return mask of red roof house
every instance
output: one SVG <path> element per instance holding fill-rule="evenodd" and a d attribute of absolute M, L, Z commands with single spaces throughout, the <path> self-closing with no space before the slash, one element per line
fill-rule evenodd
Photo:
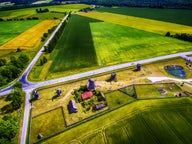
<path fill-rule="evenodd" d="M 82 100 L 86 100 L 93 96 L 93 93 L 89 91 L 88 91 L 86 92 L 85 92 L 81 95 L 82 99 Z"/>

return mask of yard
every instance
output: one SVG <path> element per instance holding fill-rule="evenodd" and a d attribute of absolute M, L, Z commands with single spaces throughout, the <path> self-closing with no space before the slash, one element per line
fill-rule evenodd
<path fill-rule="evenodd" d="M 177 95 L 178 97 L 180 92 L 182 97 L 187 95 L 183 94 L 181 88 L 174 83 L 164 83 L 166 84 L 160 83 L 156 83 L 158 84 L 149 84 L 135 85 L 136 95 L 137 93 L 137 99 L 141 99 L 154 98 L 162 98 L 171 97 L 175 97 Z"/>

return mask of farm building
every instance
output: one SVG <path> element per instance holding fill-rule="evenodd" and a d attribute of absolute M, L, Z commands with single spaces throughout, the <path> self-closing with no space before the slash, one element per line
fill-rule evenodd
<path fill-rule="evenodd" d="M 104 105 L 102 104 L 98 104 L 95 106 L 95 110 L 100 110 L 104 108 Z"/>
<path fill-rule="evenodd" d="M 87 88 L 89 91 L 92 91 L 96 89 L 95 82 L 93 79 L 89 79 L 88 81 Z"/>
<path fill-rule="evenodd" d="M 85 92 L 81 95 L 82 99 L 82 100 L 86 100 L 93 96 L 93 93 L 89 91 L 88 91 L 86 92 Z"/>
<path fill-rule="evenodd" d="M 74 100 L 70 100 L 68 107 L 69 113 L 74 113 L 78 112 L 78 110 L 76 104 Z"/>

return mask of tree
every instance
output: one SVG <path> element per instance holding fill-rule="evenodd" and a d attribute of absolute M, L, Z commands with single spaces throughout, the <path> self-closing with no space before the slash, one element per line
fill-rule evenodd
<path fill-rule="evenodd" d="M 10 92 L 12 93 L 8 95 L 6 99 L 8 101 L 12 101 L 11 104 L 13 108 L 13 109 L 17 110 L 16 109 L 20 108 L 21 104 L 24 102 L 24 98 L 25 94 L 22 90 L 18 88 L 14 88 L 12 92 Z"/>
<path fill-rule="evenodd" d="M 15 121 L 14 123 L 8 120 L 4 121 L 6 120 L 0 120 L 0 137 L 1 139 L 6 139 L 10 141 L 11 141 L 12 137 L 13 139 L 17 133 L 18 129 L 18 126 Z M 2 140 L 4 141 L 6 140 Z"/>
<path fill-rule="evenodd" d="M 0 77 L 0 86 L 6 85 L 7 83 L 7 78 L 2 76 L 1 74 Z"/>
<path fill-rule="evenodd" d="M 15 88 L 13 89 L 17 88 L 22 89 L 23 84 L 21 83 L 23 82 L 16 82 L 13 87 Z"/>
<path fill-rule="evenodd" d="M 7 61 L 6 63 L 6 59 L 1 58 L 0 61 L 0 66 L 2 66 L 6 65 Z"/>
<path fill-rule="evenodd" d="M 20 60 L 22 61 L 20 62 L 27 63 L 28 63 L 29 59 L 29 57 L 25 54 L 20 54 L 19 59 Z"/>
<path fill-rule="evenodd" d="M 166 36 L 170 36 L 170 32 L 168 32 L 164 35 Z"/>
<path fill-rule="evenodd" d="M 43 63 L 46 63 L 47 61 L 47 59 L 44 55 L 43 57 Z"/>

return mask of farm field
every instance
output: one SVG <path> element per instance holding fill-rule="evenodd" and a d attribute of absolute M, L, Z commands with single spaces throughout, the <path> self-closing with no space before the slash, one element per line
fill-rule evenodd
<path fill-rule="evenodd" d="M 52 28 L 52 27 L 57 25 L 59 22 L 59 20 L 46 20 L 32 27 L 16 37 L 12 39 L 6 43 L 1 46 L 0 45 L 0 49 L 5 49 L 3 50 L 10 49 L 15 49 L 19 48 L 24 49 L 37 49 L 40 44 L 41 40 L 42 34 L 48 31 L 48 29 Z M 22 29 L 22 24 L 21 27 Z"/>
<path fill-rule="evenodd" d="M 184 25 L 192 26 L 192 14 L 191 16 L 192 10 L 182 9 L 165 9 L 147 8 L 143 8 L 125 7 L 117 7 L 113 8 L 101 7 L 102 8 L 96 9 L 96 11 L 101 12 L 106 12 L 120 14 L 130 16 L 139 17 L 148 19 L 152 19 L 161 21 L 174 23 Z M 178 18 L 179 16 L 179 20 Z"/>
<path fill-rule="evenodd" d="M 4 19 L 11 18 L 19 18 L 33 16 L 35 13 L 36 15 L 36 8 L 24 8 L 26 9 L 12 10 L 7 11 L 3 11 L 0 13 L 0 17 Z M 40 7 L 43 9 L 48 8 L 50 12 L 51 11 L 62 12 L 62 13 L 67 12 L 74 11 L 78 11 L 78 10 L 83 8 L 90 7 L 90 5 L 82 4 L 70 4 L 68 5 L 64 5 L 52 6 L 48 6 Z M 37 8 L 39 8 L 38 6 Z"/>
<path fill-rule="evenodd" d="M 189 42 L 179 40 L 168 37 L 162 36 L 161 35 L 140 30 L 129 27 L 107 22 L 102 22 L 98 20 L 89 18 L 82 16 L 76 15 L 72 15 L 61 38 L 52 54 L 49 59 L 49 67 L 44 69 L 49 69 L 49 73 L 45 74 L 43 78 L 41 76 L 41 80 L 50 79 L 63 76 L 64 75 L 68 75 L 101 67 L 122 63 L 134 61 L 152 57 L 185 51 L 191 50 L 192 46 Z M 42 68 L 36 66 L 30 74 L 30 79 L 38 81 Z M 81 23 L 77 26 L 76 23 Z M 76 41 L 75 43 L 72 41 Z"/>
<path fill-rule="evenodd" d="M 180 52 L 185 51 L 189 51 L 192 47 L 190 43 L 171 38 L 167 38 L 167 37 L 152 33 L 141 30 L 135 29 L 128 27 L 114 24 L 106 22 L 101 22 L 103 23 L 91 23 L 90 25 L 93 38 L 94 46 L 96 50 L 97 58 L 98 65 L 104 66 L 133 61 L 149 58 L 168 54 Z"/>
<path fill-rule="evenodd" d="M 166 22 L 155 20 L 143 18 L 136 17 L 132 16 L 128 16 L 119 14 L 110 13 L 106 12 L 101 12 L 93 11 L 91 12 L 86 13 L 82 12 L 80 12 L 77 14 L 84 16 L 97 19 L 103 21 L 121 25 L 130 27 L 138 29 L 145 31 L 156 33 L 160 34 L 165 35 L 168 31 L 172 33 L 190 33 L 191 35 L 192 31 L 191 26 L 188 26 L 177 24 Z"/>
<path fill-rule="evenodd" d="M 4 22 L 0 22 L 0 46 L 4 45 L 3 44 L 17 36 L 23 32 L 29 29 L 37 24 L 41 22 L 42 21 L 37 20 L 35 21 L 18 21 Z"/>
<path fill-rule="evenodd" d="M 124 142 L 131 143 L 133 142 L 138 143 L 147 143 L 151 142 L 158 143 L 172 143 L 176 141 L 182 143 L 190 143 L 192 140 L 190 136 L 190 131 L 192 127 L 191 122 L 190 112 L 192 108 L 190 103 L 192 102 L 190 98 L 182 98 L 178 99 L 171 99 L 151 100 L 143 101 L 141 100 L 122 107 L 99 117 L 82 124 L 64 132 L 45 141 L 42 143 L 50 143 L 54 142 L 59 143 L 71 143 L 75 142 L 80 143 L 84 142 L 89 141 L 93 144 L 97 142 L 102 143 L 104 139 L 106 143 L 120 143 Z M 94 137 L 95 141 L 90 140 Z M 138 140 L 138 136 L 140 137 Z M 158 124 L 161 123 L 161 125 Z M 89 127 L 89 129 L 86 128 Z"/>

